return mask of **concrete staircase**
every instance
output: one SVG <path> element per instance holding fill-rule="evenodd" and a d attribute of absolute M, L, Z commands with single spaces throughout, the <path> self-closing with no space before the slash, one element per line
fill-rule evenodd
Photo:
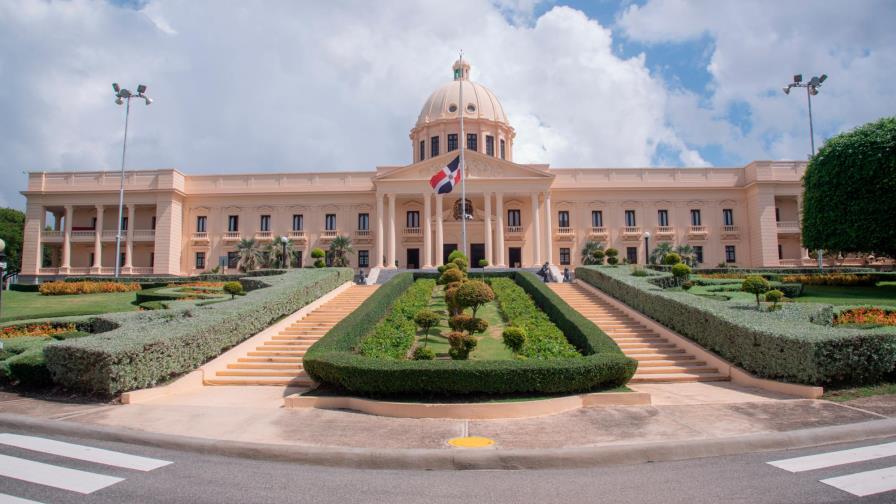
<path fill-rule="evenodd" d="M 715 368 L 700 360 L 675 344 L 657 334 L 639 321 L 574 281 L 573 283 L 548 283 L 549 287 L 562 297 L 568 304 L 594 323 L 613 339 L 626 355 L 638 361 L 638 369 L 629 383 L 661 383 L 723 381 L 728 379 Z"/>
<path fill-rule="evenodd" d="M 354 310 L 376 290 L 378 286 L 353 285 L 279 333 L 231 363 L 227 364 L 226 369 L 218 371 L 213 378 L 204 380 L 206 385 L 265 385 L 288 386 L 310 386 L 314 383 L 303 370 L 302 359 L 307 349 L 330 330 L 337 323 Z"/>

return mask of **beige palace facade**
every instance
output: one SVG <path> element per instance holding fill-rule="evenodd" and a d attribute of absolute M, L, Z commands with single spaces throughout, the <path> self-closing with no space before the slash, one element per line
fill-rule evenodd
<path fill-rule="evenodd" d="M 648 236 L 650 249 L 660 242 L 692 245 L 704 265 L 772 266 L 814 264 L 800 242 L 801 179 L 806 162 L 756 161 L 740 168 L 555 168 L 545 164 L 513 163 L 514 131 L 494 93 L 469 79 L 469 65 L 454 63 L 454 79 L 436 90 L 427 100 L 410 135 L 413 162 L 405 166 L 384 166 L 370 171 L 189 175 L 173 169 L 126 172 L 121 264 L 124 275 L 192 275 L 222 264 L 232 267 L 237 243 L 246 237 L 264 243 L 285 235 L 294 243 L 296 265 L 311 266 L 310 249 L 326 248 L 335 236 L 350 236 L 355 251 L 352 266 L 374 271 L 385 268 L 429 268 L 440 264 L 449 251 L 462 246 L 460 186 L 447 194 L 436 195 L 428 180 L 457 156 L 461 140 L 465 140 L 467 228 L 467 251 L 473 265 L 485 258 L 491 267 L 535 267 L 547 262 L 559 268 L 579 266 L 584 243 L 592 240 L 620 250 L 620 257 L 643 264 Z M 33 280 L 68 275 L 114 273 L 119 172 L 30 172 L 25 196 L 27 201 L 22 277 Z M 460 136 L 460 112 L 464 114 L 464 139 Z"/>

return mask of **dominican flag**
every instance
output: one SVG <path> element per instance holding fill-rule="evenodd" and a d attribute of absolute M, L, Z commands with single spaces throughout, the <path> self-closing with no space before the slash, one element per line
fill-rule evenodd
<path fill-rule="evenodd" d="M 457 156 L 430 179 L 430 184 L 437 193 L 442 194 L 449 193 L 453 190 L 454 186 L 460 182 L 461 172 L 459 166 L 461 157 Z"/>

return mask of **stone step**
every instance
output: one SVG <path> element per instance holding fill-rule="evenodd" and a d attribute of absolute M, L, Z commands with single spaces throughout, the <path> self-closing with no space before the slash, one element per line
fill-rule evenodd
<path fill-rule="evenodd" d="M 626 356 L 633 358 L 639 361 L 639 366 L 643 364 L 648 366 L 650 362 L 677 362 L 685 360 L 690 360 L 695 361 L 696 357 L 686 354 L 683 350 L 679 353 L 671 354 L 626 354 Z"/>
<path fill-rule="evenodd" d="M 241 357 L 243 358 L 238 358 L 237 362 L 246 363 L 288 363 L 301 364 L 302 359 L 298 357 Z"/>
<path fill-rule="evenodd" d="M 303 371 L 294 369 L 292 370 L 272 370 L 268 371 L 260 370 L 247 370 L 243 371 L 239 370 L 224 370 L 216 372 L 216 376 L 235 376 L 258 377 L 292 377 L 307 376 Z"/>
<path fill-rule="evenodd" d="M 276 340 L 267 341 L 262 344 L 267 348 L 272 346 L 283 347 L 295 347 L 306 348 L 310 347 L 313 343 L 312 342 L 302 341 Z"/>
<path fill-rule="evenodd" d="M 283 346 L 265 345 L 261 345 L 263 346 L 256 347 L 256 351 L 265 352 L 284 352 L 284 351 L 303 355 L 309 346 L 296 347 L 292 346 Z"/>
<path fill-rule="evenodd" d="M 228 378 L 216 378 L 205 380 L 204 384 L 214 386 L 219 385 L 226 386 L 233 385 L 256 386 L 299 386 L 310 387 L 315 383 L 309 378 L 302 378 L 292 379 L 280 377 L 230 377 Z"/>
<path fill-rule="evenodd" d="M 250 351 L 246 353 L 250 357 L 301 357 L 306 353 L 303 351 L 284 351 L 265 350 L 261 351 Z"/>
<path fill-rule="evenodd" d="M 246 369 L 269 370 L 291 370 L 302 369 L 301 363 L 289 363 L 285 364 L 279 363 L 235 363 L 226 365 L 228 369 Z"/>
<path fill-rule="evenodd" d="M 641 367 L 640 365 L 635 375 L 662 374 L 674 374 L 678 373 L 701 374 L 719 374 L 716 368 L 709 366 L 699 366 L 695 365 L 691 366 L 671 365 L 669 366 L 653 366 Z"/>
<path fill-rule="evenodd" d="M 656 374 L 640 375 L 637 372 L 629 382 L 634 384 L 641 383 L 667 383 L 690 382 L 725 381 L 729 381 L 729 378 L 718 373 L 708 374 L 695 374 L 685 373 L 663 374 Z"/>
<path fill-rule="evenodd" d="M 675 349 L 677 345 L 670 343 L 651 343 L 618 343 L 617 346 L 624 351 L 627 350 L 653 349 L 660 350 L 668 350 Z"/>
<path fill-rule="evenodd" d="M 692 356 L 683 356 L 679 358 L 669 359 L 658 359 L 652 360 L 648 359 L 639 361 L 638 366 L 639 370 L 647 368 L 671 366 L 686 367 L 694 366 L 698 367 L 706 365 L 706 362 L 696 360 L 696 358 Z"/>

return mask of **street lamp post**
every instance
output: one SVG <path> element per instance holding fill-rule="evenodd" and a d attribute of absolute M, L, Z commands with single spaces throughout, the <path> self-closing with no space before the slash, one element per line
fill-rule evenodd
<path fill-rule="evenodd" d="M 115 103 L 119 105 L 126 104 L 126 110 L 123 145 L 120 175 L 119 206 L 116 238 L 115 267 L 114 272 L 115 278 L 119 278 L 121 265 L 121 249 L 122 229 L 125 173 L 125 165 L 128 125 L 129 118 L 130 100 L 135 97 L 143 99 L 148 107 L 153 101 L 145 94 L 146 86 L 142 84 L 138 85 L 136 94 L 134 94 L 127 89 L 120 87 L 118 83 L 113 83 L 112 86 L 115 93 Z M 96 232 L 103 232 L 100 229 Z"/>
<path fill-rule="evenodd" d="M 649 263 L 649 257 L 650 253 L 649 248 L 649 243 L 650 233 L 647 231 L 645 231 L 643 237 L 644 235 L 645 245 L 645 266 L 650 264 Z"/>
<path fill-rule="evenodd" d="M 289 268 L 289 262 L 287 259 L 287 246 L 288 238 L 285 236 L 281 236 L 280 238 L 282 250 L 281 262 L 285 270 Z"/>
<path fill-rule="evenodd" d="M 4 277 L 7 266 L 7 257 L 5 253 L 5 247 L 6 245 L 4 240 L 0 239 L 0 313 L 2 313 L 2 292 L 5 286 L 5 281 Z"/>
<path fill-rule="evenodd" d="M 795 74 L 793 77 L 793 82 L 783 88 L 783 92 L 789 95 L 791 88 L 806 88 L 807 94 L 809 120 L 810 138 L 810 142 L 811 152 L 809 158 L 815 155 L 814 134 L 812 111 L 812 96 L 817 95 L 818 91 L 822 84 L 828 77 L 825 73 L 820 76 L 813 76 L 808 83 L 802 83 L 802 74 Z M 819 270 L 823 270 L 823 251 L 818 248 L 817 257 Z"/>

